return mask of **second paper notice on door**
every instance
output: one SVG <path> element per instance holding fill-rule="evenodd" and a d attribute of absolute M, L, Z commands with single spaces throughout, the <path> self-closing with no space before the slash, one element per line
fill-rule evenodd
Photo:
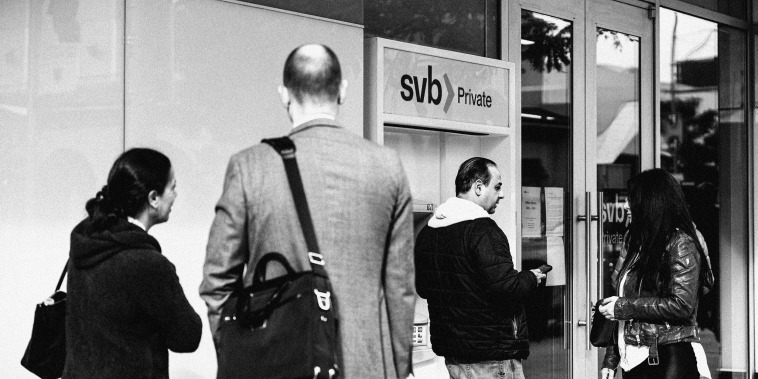
<path fill-rule="evenodd" d="M 550 264 L 554 268 L 547 277 L 546 286 L 558 286 L 566 284 L 564 221 L 564 189 L 560 187 L 522 187 L 521 224 L 523 255 L 522 257 L 523 269 L 532 269 L 544 264 Z"/>

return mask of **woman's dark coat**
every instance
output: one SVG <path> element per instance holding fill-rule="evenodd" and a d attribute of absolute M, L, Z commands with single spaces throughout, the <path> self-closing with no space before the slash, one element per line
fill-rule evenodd
<path fill-rule="evenodd" d="M 701 283 L 701 265 L 705 263 L 702 258 L 708 259 L 707 249 L 701 235 L 697 232 L 700 244 L 705 252 L 701 255 L 694 240 L 682 230 L 677 229 L 667 245 L 668 263 L 671 273 L 670 283 L 657 283 L 660 290 L 653 292 L 641 290 L 639 266 L 632 264 L 624 285 L 624 297 L 620 297 L 615 304 L 614 313 L 616 319 L 628 321 L 624 330 L 625 344 L 652 346 L 656 344 L 669 344 L 681 342 L 699 342 L 698 324 L 696 320 L 699 294 L 704 283 Z M 619 361 L 619 354 L 614 335 L 613 344 L 607 348 L 603 367 L 615 369 Z M 618 287 L 627 253 L 624 248 L 612 276 L 613 283 Z"/>
<path fill-rule="evenodd" d="M 66 326 L 67 355 L 63 378 L 168 378 L 168 351 L 189 352 L 196 350 L 199 344 L 202 326 L 200 318 L 187 301 L 172 263 L 161 254 L 161 249 L 156 239 L 137 226 L 122 219 L 105 231 L 94 232 L 88 219 L 80 223 L 72 232 L 67 288 L 68 292 Z"/>

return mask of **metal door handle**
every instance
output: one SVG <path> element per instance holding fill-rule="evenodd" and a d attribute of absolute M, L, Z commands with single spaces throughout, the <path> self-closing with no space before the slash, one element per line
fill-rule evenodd
<path fill-rule="evenodd" d="M 598 261 L 597 266 L 597 301 L 598 301 L 604 298 L 603 289 L 604 281 L 603 283 L 604 267 L 603 263 L 604 255 L 604 227 L 602 218 L 604 201 L 604 194 L 602 191 L 598 191 L 597 208 L 598 217 L 597 224 L 597 257 Z"/>
<path fill-rule="evenodd" d="M 585 215 L 578 215 L 576 220 L 585 222 L 585 259 L 586 281 L 586 300 L 587 302 L 585 320 L 578 320 L 577 326 L 584 326 L 586 334 L 586 346 L 587 350 L 591 350 L 592 346 L 590 342 L 590 331 L 588 325 L 591 318 L 591 234 L 591 221 L 599 220 L 597 215 L 591 215 L 591 192 L 585 192 Z"/>

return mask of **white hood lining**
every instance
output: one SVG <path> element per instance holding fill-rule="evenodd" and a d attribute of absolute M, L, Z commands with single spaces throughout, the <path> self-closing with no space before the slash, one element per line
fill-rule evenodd
<path fill-rule="evenodd" d="M 479 218 L 490 217 L 489 213 L 480 206 L 468 200 L 455 197 L 450 197 L 434 211 L 434 216 L 428 221 L 428 226 L 434 228 L 439 228 L 449 226 L 459 222 L 471 220 Z"/>

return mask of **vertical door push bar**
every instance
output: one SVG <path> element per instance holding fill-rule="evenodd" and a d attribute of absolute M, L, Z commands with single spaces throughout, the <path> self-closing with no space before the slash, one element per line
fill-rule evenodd
<path fill-rule="evenodd" d="M 591 252 L 591 222 L 596 220 L 598 225 L 597 244 L 598 259 L 597 268 L 597 289 L 598 299 L 602 298 L 602 263 L 603 241 L 603 223 L 599 216 L 602 212 L 603 200 L 603 193 L 598 191 L 598 202 L 597 207 L 598 211 L 598 215 L 591 215 L 591 192 L 585 192 L 585 215 L 581 215 L 577 216 L 577 220 L 581 222 L 585 222 L 585 260 L 586 282 L 586 298 L 587 304 L 586 309 L 585 320 L 578 320 L 576 325 L 585 327 L 586 341 L 587 350 L 591 350 L 592 346 L 590 342 L 590 329 L 588 326 L 592 317 L 591 280 L 592 253 Z"/>

